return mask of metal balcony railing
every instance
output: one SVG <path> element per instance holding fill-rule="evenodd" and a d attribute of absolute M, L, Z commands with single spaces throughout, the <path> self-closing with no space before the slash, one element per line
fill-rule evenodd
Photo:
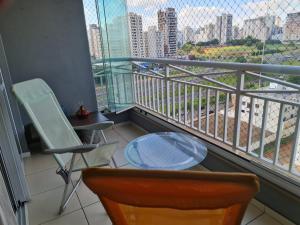
<path fill-rule="evenodd" d="M 199 134 L 211 138 L 218 143 L 223 144 L 256 160 L 298 178 L 300 174 L 300 145 L 299 141 L 300 131 L 300 85 L 288 81 L 300 77 L 300 67 L 273 65 L 266 65 L 231 63 L 160 59 L 132 58 L 133 72 L 133 81 L 135 104 L 139 107 L 152 112 L 169 122 L 194 131 Z"/>

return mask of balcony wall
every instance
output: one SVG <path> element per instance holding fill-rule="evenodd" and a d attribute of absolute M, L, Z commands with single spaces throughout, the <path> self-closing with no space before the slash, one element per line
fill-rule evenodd
<path fill-rule="evenodd" d="M 96 110 L 96 100 L 94 84 L 92 76 L 83 8 L 81 0 L 67 0 L 61 1 L 45 0 L 41 1 L 37 0 L 14 0 L 8 9 L 0 11 L 0 33 L 2 37 L 13 84 L 14 83 L 39 77 L 42 78 L 51 86 L 67 114 L 71 114 L 82 104 L 86 105 L 89 110 Z M 26 125 L 29 121 L 23 112 L 22 118 Z"/>

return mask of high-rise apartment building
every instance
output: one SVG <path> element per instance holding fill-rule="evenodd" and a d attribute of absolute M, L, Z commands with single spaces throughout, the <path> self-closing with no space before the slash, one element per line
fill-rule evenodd
<path fill-rule="evenodd" d="M 143 32 L 142 17 L 139 15 L 135 13 L 130 12 L 128 17 L 129 21 L 128 23 L 129 29 L 130 45 L 131 51 L 131 55 L 137 57 L 143 57 L 145 56 L 144 49 L 143 36 Z"/>
<path fill-rule="evenodd" d="M 183 32 L 179 31 L 177 33 L 177 47 L 180 48 L 182 47 L 184 43 L 184 39 Z"/>
<path fill-rule="evenodd" d="M 221 38 L 221 34 L 222 20 L 222 16 L 217 16 L 216 18 L 215 33 L 215 38 L 219 40 L 220 42 Z"/>
<path fill-rule="evenodd" d="M 210 41 L 214 39 L 215 37 L 215 25 L 211 23 L 209 24 L 204 26 L 204 33 L 203 38 L 204 36 L 204 41 Z"/>
<path fill-rule="evenodd" d="M 221 16 L 217 16 L 216 21 L 214 36 L 217 40 L 218 39 L 221 44 L 225 44 L 226 43 L 232 39 L 232 18 L 233 18 L 231 14 L 222 14 Z"/>
<path fill-rule="evenodd" d="M 221 32 L 221 36 L 220 43 L 223 44 L 227 43 L 228 41 L 232 40 L 232 22 L 233 18 L 231 14 L 222 14 L 222 19 Z"/>
<path fill-rule="evenodd" d="M 177 16 L 176 12 L 174 8 L 167 8 L 165 11 L 161 10 L 158 11 L 158 30 L 162 33 L 164 45 L 164 56 L 168 57 L 172 57 L 176 56 L 177 52 Z"/>
<path fill-rule="evenodd" d="M 232 39 L 236 40 L 237 39 L 241 39 L 241 29 L 237 26 L 233 26 Z"/>
<path fill-rule="evenodd" d="M 98 25 L 94 24 L 90 24 L 89 27 L 89 36 L 88 34 L 89 40 L 89 44 L 90 54 L 94 59 L 98 59 L 102 58 L 101 45 L 100 29 L 99 29 Z"/>
<path fill-rule="evenodd" d="M 300 12 L 296 12 L 298 13 L 291 13 L 287 14 L 286 23 L 285 21 L 284 30 L 284 36 L 283 40 L 287 42 L 290 41 L 300 41 Z"/>
<path fill-rule="evenodd" d="M 148 44 L 147 42 L 149 57 L 156 58 L 160 58 L 164 56 L 164 42 L 162 32 L 158 31 L 156 27 L 157 26 L 152 26 L 148 27 Z"/>
<path fill-rule="evenodd" d="M 245 37 L 250 36 L 259 40 L 263 41 L 271 39 L 271 37 L 275 27 L 276 27 L 279 20 L 276 16 L 271 16 L 266 16 L 259 17 L 252 19 L 248 19 L 244 21 L 243 30 L 243 36 Z"/>
<path fill-rule="evenodd" d="M 205 29 L 204 27 L 200 27 L 196 30 L 194 38 L 195 39 L 195 43 L 202 42 L 206 41 L 207 37 L 205 37 Z"/>
<path fill-rule="evenodd" d="M 146 31 L 144 32 L 143 33 L 143 37 L 144 49 L 144 53 L 145 57 L 149 57 L 149 39 L 148 32 Z"/>
<path fill-rule="evenodd" d="M 194 31 L 190 26 L 186 26 L 183 31 L 183 42 L 184 44 L 188 42 L 194 42 Z"/>

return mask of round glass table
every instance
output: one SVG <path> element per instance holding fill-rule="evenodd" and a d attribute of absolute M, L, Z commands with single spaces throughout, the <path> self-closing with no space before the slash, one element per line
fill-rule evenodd
<path fill-rule="evenodd" d="M 125 149 L 125 156 L 129 163 L 133 166 L 138 168 L 147 169 L 174 170 L 182 170 L 190 168 L 202 162 L 205 158 L 207 154 L 207 149 L 205 145 L 198 139 L 190 135 L 176 132 L 162 132 L 158 133 L 153 133 L 142 136 L 135 139 L 128 143 Z"/>

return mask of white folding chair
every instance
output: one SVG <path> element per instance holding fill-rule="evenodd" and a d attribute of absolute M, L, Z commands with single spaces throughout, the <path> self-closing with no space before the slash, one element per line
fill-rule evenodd
<path fill-rule="evenodd" d="M 94 124 L 86 126 L 77 127 L 77 129 L 86 130 L 93 130 L 91 141 L 89 144 L 83 144 L 81 141 L 63 112 L 51 88 L 41 79 L 35 79 L 13 84 L 13 91 L 26 110 L 41 138 L 48 148 L 44 152 L 53 154 L 59 166 L 57 174 L 61 175 L 65 183 L 65 187 L 59 211 L 59 213 L 62 213 L 81 181 L 81 176 L 78 180 L 69 194 L 68 192 L 71 181 L 72 172 L 79 171 L 84 168 L 91 167 L 99 167 L 108 165 L 111 161 L 116 148 L 116 143 L 107 143 L 103 130 L 113 125 L 113 121 L 108 121 L 101 123 Z M 104 139 L 104 144 L 92 144 L 96 131 L 101 131 Z"/>

